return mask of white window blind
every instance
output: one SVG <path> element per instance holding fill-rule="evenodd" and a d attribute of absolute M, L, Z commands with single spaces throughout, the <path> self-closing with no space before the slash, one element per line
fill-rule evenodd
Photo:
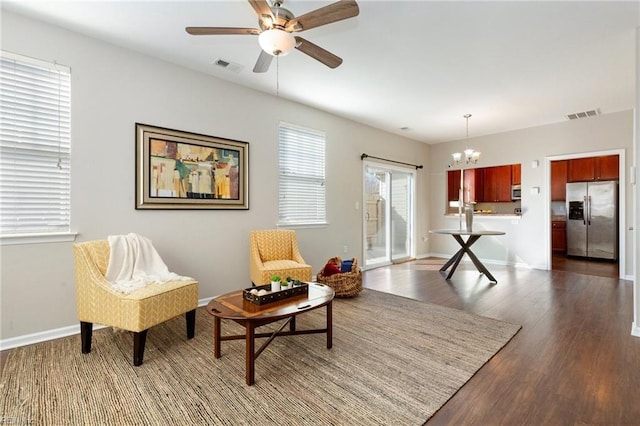
<path fill-rule="evenodd" d="M 325 177 L 325 133 L 320 131 L 301 127 L 286 123 L 279 123 L 279 223 L 285 225 L 316 224 L 326 223 Z"/>
<path fill-rule="evenodd" d="M 0 61 L 0 236 L 38 233 L 42 234 L 70 232 L 70 68 L 1 51 Z"/>

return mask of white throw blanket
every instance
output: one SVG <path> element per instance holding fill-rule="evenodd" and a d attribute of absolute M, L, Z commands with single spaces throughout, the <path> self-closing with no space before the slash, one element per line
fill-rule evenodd
<path fill-rule="evenodd" d="M 192 278 L 180 276 L 169 271 L 149 239 L 133 233 L 125 235 L 108 236 L 110 247 L 110 256 L 105 278 L 113 285 L 116 290 L 127 293 L 143 287 L 151 283 L 164 283 L 174 280 L 192 280 Z"/>

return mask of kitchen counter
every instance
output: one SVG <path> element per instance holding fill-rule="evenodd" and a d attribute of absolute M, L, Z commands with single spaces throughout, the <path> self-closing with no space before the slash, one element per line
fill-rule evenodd
<path fill-rule="evenodd" d="M 519 219 L 523 216 L 520 214 L 513 214 L 493 213 L 475 213 L 473 214 L 474 218 L 505 218 L 512 219 L 517 218 L 515 219 Z M 459 217 L 458 213 L 448 213 L 444 215 L 447 217 Z M 464 212 L 462 216 L 464 217 Z"/>

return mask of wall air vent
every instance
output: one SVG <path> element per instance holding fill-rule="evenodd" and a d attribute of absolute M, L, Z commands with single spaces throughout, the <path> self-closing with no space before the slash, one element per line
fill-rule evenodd
<path fill-rule="evenodd" d="M 590 110 L 576 113 L 568 114 L 566 117 L 570 120 L 572 120 L 586 118 L 595 116 L 600 115 L 600 110 L 598 109 L 593 109 L 595 110 Z"/>
<path fill-rule="evenodd" d="M 214 65 L 237 74 L 240 73 L 243 68 L 243 66 L 239 64 L 219 58 L 214 61 Z"/>

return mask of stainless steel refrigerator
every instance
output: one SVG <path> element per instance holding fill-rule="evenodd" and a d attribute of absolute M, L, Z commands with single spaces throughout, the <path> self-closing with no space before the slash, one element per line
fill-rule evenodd
<path fill-rule="evenodd" d="M 618 255 L 618 181 L 597 181 L 595 182 L 566 183 L 566 197 L 567 219 L 566 229 L 567 235 L 567 254 L 571 256 L 616 260 Z"/>

